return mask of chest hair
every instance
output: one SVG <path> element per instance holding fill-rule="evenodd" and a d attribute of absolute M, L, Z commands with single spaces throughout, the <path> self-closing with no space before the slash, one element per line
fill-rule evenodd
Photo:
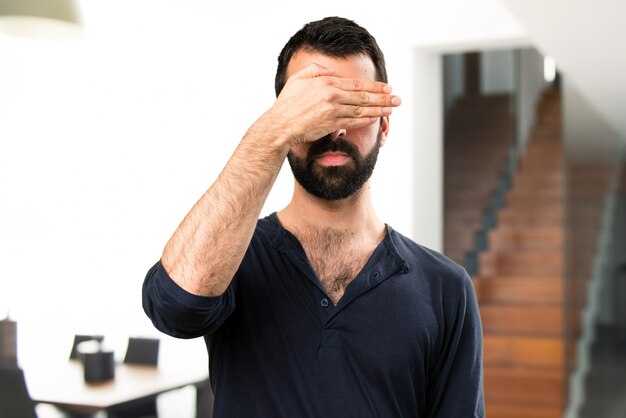
<path fill-rule="evenodd" d="M 302 245 L 309 261 L 334 305 L 336 305 L 344 293 L 346 288 L 362 269 L 376 247 L 375 243 L 364 243 L 349 233 L 331 228 L 325 228 L 320 230 L 297 231 L 296 234 Z"/>

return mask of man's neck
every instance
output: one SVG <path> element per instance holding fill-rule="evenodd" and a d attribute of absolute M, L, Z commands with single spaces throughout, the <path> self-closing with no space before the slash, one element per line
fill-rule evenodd
<path fill-rule="evenodd" d="M 301 231 L 320 231 L 330 229 L 343 232 L 356 239 L 383 240 L 385 232 L 385 225 L 375 214 L 371 200 L 370 185 L 368 181 L 362 188 L 353 195 L 345 199 L 331 201 L 318 198 L 312 195 L 296 184 L 292 200 L 288 206 L 277 214 L 283 226 L 292 232 Z"/>

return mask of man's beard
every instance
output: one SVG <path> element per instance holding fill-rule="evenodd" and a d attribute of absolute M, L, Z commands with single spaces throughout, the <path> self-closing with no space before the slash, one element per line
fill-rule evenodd
<path fill-rule="evenodd" d="M 300 158 L 290 151 L 287 156 L 291 169 L 296 180 L 308 193 L 325 200 L 338 200 L 346 198 L 358 191 L 371 176 L 377 161 L 378 154 L 381 144 L 381 132 L 379 131 L 376 143 L 370 152 L 366 156 L 361 156 L 357 147 L 353 144 L 341 138 L 333 139 L 328 135 L 317 141 L 313 142 L 305 158 Z M 325 152 L 341 152 L 351 157 L 351 161 L 341 166 L 321 166 L 316 163 L 316 159 Z"/>

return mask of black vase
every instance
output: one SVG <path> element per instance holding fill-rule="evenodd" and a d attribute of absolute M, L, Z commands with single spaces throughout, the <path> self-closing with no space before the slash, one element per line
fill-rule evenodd
<path fill-rule="evenodd" d="M 114 379 L 115 373 L 115 364 L 113 351 L 97 351 L 99 352 L 87 353 L 82 353 L 82 359 L 84 367 L 84 380 L 88 383 L 99 383 Z"/>

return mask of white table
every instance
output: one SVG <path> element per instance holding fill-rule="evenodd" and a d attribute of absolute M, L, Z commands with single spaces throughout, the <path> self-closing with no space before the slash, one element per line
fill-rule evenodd
<path fill-rule="evenodd" d="M 208 375 L 206 368 L 200 367 L 194 368 L 141 366 L 121 364 L 116 365 L 115 378 L 110 381 L 94 384 L 85 384 L 82 364 L 74 359 L 56 364 L 51 364 L 44 367 L 29 368 L 25 369 L 26 382 L 32 399 L 37 402 L 54 404 L 67 410 L 86 413 L 93 413 L 147 397 L 191 385 L 195 385 L 198 391 L 198 416 L 210 416 L 209 405 L 204 405 L 209 397 L 210 391 L 207 383 Z"/>

